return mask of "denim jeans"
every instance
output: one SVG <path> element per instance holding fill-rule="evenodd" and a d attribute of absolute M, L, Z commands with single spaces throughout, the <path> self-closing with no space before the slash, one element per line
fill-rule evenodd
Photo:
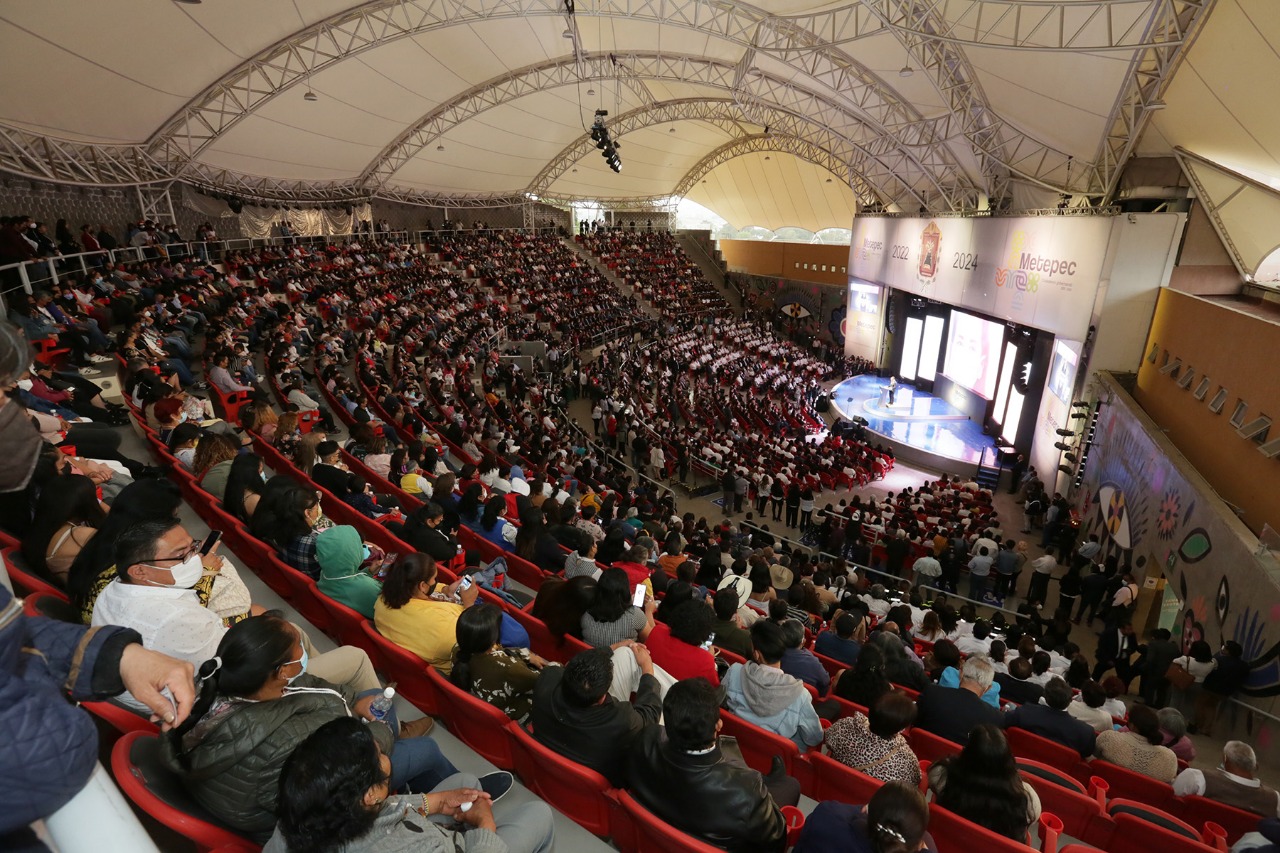
<path fill-rule="evenodd" d="M 409 791 L 419 793 L 431 791 L 445 779 L 459 772 L 442 753 L 438 745 L 431 737 L 422 737 L 398 739 L 391 750 L 392 770 L 390 784 L 392 791 Z M 399 727 L 393 712 L 386 720 L 394 726 Z"/>

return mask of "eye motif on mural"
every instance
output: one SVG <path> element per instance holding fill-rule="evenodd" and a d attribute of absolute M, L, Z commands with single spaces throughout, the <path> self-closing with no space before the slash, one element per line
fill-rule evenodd
<path fill-rule="evenodd" d="M 1220 626 L 1224 626 L 1227 615 L 1230 611 L 1230 593 L 1229 584 L 1227 579 L 1224 575 L 1220 581 L 1215 601 L 1215 612 Z"/>
<path fill-rule="evenodd" d="M 1252 696 L 1265 697 L 1280 695 L 1280 643 L 1274 644 L 1264 652 L 1265 634 L 1268 622 L 1259 611 L 1247 607 L 1240 615 L 1236 623 L 1234 638 L 1242 647 L 1244 659 L 1250 661 L 1250 672 L 1242 692 Z"/>
<path fill-rule="evenodd" d="M 1156 532 L 1159 538 L 1166 541 L 1172 539 L 1180 520 L 1181 498 L 1177 492 L 1171 489 L 1166 491 L 1159 508 L 1155 524 Z"/>
<path fill-rule="evenodd" d="M 1199 562 L 1209 555 L 1212 550 L 1212 544 L 1207 532 L 1202 528 L 1196 528 L 1189 532 L 1184 538 L 1178 549 L 1178 556 L 1185 562 L 1191 564 Z"/>

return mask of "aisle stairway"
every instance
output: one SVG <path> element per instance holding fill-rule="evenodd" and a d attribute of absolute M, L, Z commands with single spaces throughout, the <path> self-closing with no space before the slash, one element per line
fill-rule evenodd
<path fill-rule="evenodd" d="M 599 273 L 625 296 L 634 298 L 646 316 L 652 319 L 659 320 L 660 314 L 644 295 L 615 274 L 589 251 L 571 238 L 561 238 L 562 242 L 574 253 Z"/>
<path fill-rule="evenodd" d="M 735 289 L 726 283 L 727 267 L 720 252 L 715 246 L 709 231 L 680 231 L 675 234 L 679 244 L 689 258 L 698 265 L 705 278 L 717 288 L 725 300 L 736 309 L 741 311 L 744 307 L 741 297 Z"/>

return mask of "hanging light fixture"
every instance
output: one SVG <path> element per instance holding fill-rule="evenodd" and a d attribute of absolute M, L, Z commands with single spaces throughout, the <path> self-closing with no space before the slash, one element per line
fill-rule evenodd
<path fill-rule="evenodd" d="M 909 78 L 916 72 L 907 62 L 899 71 L 900 78 Z"/>
<path fill-rule="evenodd" d="M 436 149 L 439 153 L 445 150 L 445 146 L 442 143 L 437 145 Z"/>
<path fill-rule="evenodd" d="M 303 97 L 304 101 L 311 102 L 318 101 L 318 97 L 313 91 L 308 88 Z"/>
<path fill-rule="evenodd" d="M 595 96 L 596 92 L 593 88 L 589 88 L 587 92 L 588 97 L 589 96 Z"/>

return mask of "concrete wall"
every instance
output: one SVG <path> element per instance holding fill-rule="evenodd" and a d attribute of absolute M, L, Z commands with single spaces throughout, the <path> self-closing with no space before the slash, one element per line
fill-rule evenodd
<path fill-rule="evenodd" d="M 1269 437 L 1280 437 L 1280 371 L 1274 363 L 1280 351 L 1280 323 L 1250 314 L 1211 300 L 1164 288 L 1161 293 L 1145 348 L 1160 347 L 1154 364 L 1143 358 L 1138 374 L 1135 396 L 1142 407 L 1224 498 L 1244 510 L 1243 520 L 1256 534 L 1265 522 L 1280 530 L 1280 459 L 1264 459 L 1254 441 L 1240 438 L 1230 420 L 1239 402 L 1247 404 L 1242 423 L 1264 415 L 1276 420 Z M 1207 405 L 1221 388 L 1228 392 L 1222 410 L 1216 415 Z M 1181 359 L 1183 367 L 1175 375 L 1159 373 L 1167 359 Z M 1193 394 L 1206 376 L 1210 381 L 1201 401 Z M 1188 370 L 1194 375 L 1184 389 L 1179 382 Z"/>
<path fill-rule="evenodd" d="M 1106 552 L 1131 565 L 1140 580 L 1146 579 L 1144 594 L 1163 576 L 1181 604 L 1171 630 L 1184 646 L 1202 637 L 1215 648 L 1229 638 L 1241 643 L 1254 668 L 1242 699 L 1273 715 L 1280 711 L 1280 586 L 1275 558 L 1256 555 L 1258 540 L 1216 495 L 1212 486 L 1108 373 L 1096 374 L 1100 406 L 1096 434 L 1077 501 L 1082 520 L 1081 539 L 1092 533 L 1100 534 Z M 1235 725 L 1216 727 L 1215 736 L 1234 735 L 1254 743 L 1261 755 L 1274 759 L 1279 751 L 1277 722 L 1261 716 L 1224 710 L 1222 721 Z"/>

